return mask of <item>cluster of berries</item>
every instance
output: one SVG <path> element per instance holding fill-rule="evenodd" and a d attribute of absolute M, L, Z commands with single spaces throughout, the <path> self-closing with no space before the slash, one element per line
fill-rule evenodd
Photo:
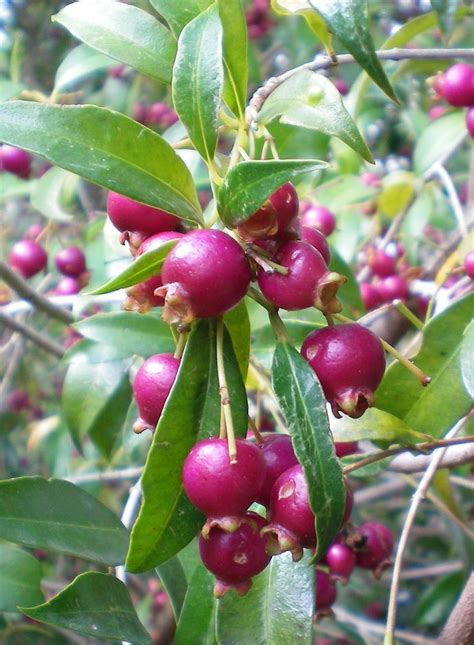
<path fill-rule="evenodd" d="M 433 88 L 438 96 L 443 99 L 452 106 L 460 108 L 467 107 L 466 118 L 466 127 L 471 137 L 474 138 L 474 67 L 466 63 L 456 63 L 443 73 L 439 73 L 432 81 Z M 431 111 L 431 117 L 434 118 L 441 115 L 439 110 L 435 113 Z"/>
<path fill-rule="evenodd" d="M 133 118 L 138 122 L 146 126 L 157 127 L 161 129 L 165 129 L 176 123 L 178 117 L 174 109 L 164 102 L 156 102 L 148 106 L 143 103 L 138 103 L 134 105 L 133 112 Z"/>
<path fill-rule="evenodd" d="M 257 40 L 267 34 L 275 24 L 270 15 L 270 0 L 253 0 L 251 6 L 246 10 L 245 15 L 249 39 Z"/>
<path fill-rule="evenodd" d="M 406 276 L 410 274 L 410 268 L 404 256 L 405 252 L 402 244 L 394 243 L 385 249 L 378 249 L 371 247 L 365 251 L 364 258 L 366 265 L 370 270 L 373 278 L 370 282 L 366 281 L 360 284 L 360 289 L 365 308 L 370 311 L 385 303 L 390 303 L 396 300 L 406 301 L 409 297 L 409 284 Z"/>

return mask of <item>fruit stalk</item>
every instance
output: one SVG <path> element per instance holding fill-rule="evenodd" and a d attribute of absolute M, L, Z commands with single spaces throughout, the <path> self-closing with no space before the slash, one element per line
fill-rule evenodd
<path fill-rule="evenodd" d="M 237 463 L 236 456 L 237 452 L 230 401 L 229 391 L 226 378 L 224 360 L 224 349 L 223 345 L 224 339 L 224 326 L 223 319 L 220 317 L 217 322 L 217 366 L 219 387 L 219 391 L 221 402 L 221 408 L 224 419 L 227 438 L 230 463 Z"/>

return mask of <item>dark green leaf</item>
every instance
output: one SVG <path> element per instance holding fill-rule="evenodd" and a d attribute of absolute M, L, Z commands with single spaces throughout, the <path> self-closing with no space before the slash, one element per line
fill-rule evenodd
<path fill-rule="evenodd" d="M 426 587 L 417 602 L 412 620 L 414 625 L 426 627 L 440 626 L 444 624 L 448 618 L 462 589 L 465 578 L 465 573 L 461 571 L 449 575 L 435 581 Z"/>
<path fill-rule="evenodd" d="M 169 252 L 176 244 L 178 240 L 172 240 L 161 245 L 159 248 L 146 252 L 139 256 L 121 273 L 107 282 L 106 284 L 94 290 L 90 295 L 98 295 L 111 292 L 120 289 L 132 286 L 154 275 L 159 275 L 164 262 Z"/>
<path fill-rule="evenodd" d="M 286 553 L 273 558 L 265 570 L 253 579 L 253 584 L 249 592 L 243 597 L 237 600 L 234 594 L 228 594 L 218 603 L 216 624 L 218 642 L 223 644 L 242 643 L 251 643 L 255 645 L 282 644 L 297 643 L 303 645 L 310 645 L 313 641 L 312 617 L 314 612 L 314 583 L 315 575 L 314 568 L 309 565 L 310 556 L 308 552 L 304 559 L 297 563 L 292 562 L 290 553 Z"/>
<path fill-rule="evenodd" d="M 429 322 L 425 327 L 421 349 L 413 359 L 414 363 L 433 379 L 427 387 L 422 387 L 414 376 L 396 361 L 387 370 L 382 383 L 376 393 L 375 406 L 400 418 L 415 431 L 422 432 L 438 438 L 451 428 L 470 409 L 472 402 L 464 386 L 461 370 L 461 351 L 464 331 L 471 320 L 474 303 L 474 294 L 470 294 L 452 305 Z"/>
<path fill-rule="evenodd" d="M 88 572 L 80 575 L 70 584 L 46 603 L 35 607 L 23 607 L 21 612 L 35 620 L 71 630 L 94 638 L 126 641 L 138 645 L 151 643 L 151 638 L 139 620 L 125 585 L 112 575 L 95 572 Z"/>
<path fill-rule="evenodd" d="M 186 24 L 212 4 L 213 0 L 187 0 L 184 2 L 179 2 L 176 0 L 150 0 L 151 4 L 156 10 L 166 21 L 177 38 Z"/>
<path fill-rule="evenodd" d="M 219 214 L 227 226 L 234 227 L 241 224 L 261 206 L 270 194 L 286 182 L 302 174 L 327 167 L 326 162 L 315 160 L 294 160 L 244 161 L 235 166 L 227 175 L 224 183 L 219 192 Z"/>
<path fill-rule="evenodd" d="M 93 0 L 93 2 L 75 2 L 64 7 L 52 20 L 61 24 L 85 44 L 122 63 L 130 66 L 142 73 L 164 82 L 171 82 L 173 61 L 176 53 L 176 40 L 167 28 L 145 11 L 113 0 Z"/>
<path fill-rule="evenodd" d="M 187 500 L 183 491 L 181 477 L 182 463 L 196 440 L 219 434 L 220 402 L 216 363 L 216 341 L 215 322 L 202 319 L 195 325 L 188 340 L 177 377 L 157 426 L 142 478 L 143 502 L 139 516 L 133 528 L 130 548 L 127 558 L 127 569 L 136 572 L 145 571 L 164 562 L 177 553 L 195 536 L 199 527 L 203 522 L 202 516 Z M 229 334 L 225 332 L 224 343 L 224 359 L 235 431 L 238 436 L 245 436 L 247 428 L 247 404 L 244 386 Z"/>
<path fill-rule="evenodd" d="M 464 383 L 466 390 L 471 398 L 474 399 L 474 322 L 471 322 L 464 332 L 461 348 L 461 370 Z"/>
<path fill-rule="evenodd" d="M 238 305 L 224 315 L 224 321 L 231 338 L 235 354 L 239 365 L 243 380 L 245 381 L 248 371 L 250 356 L 250 336 L 251 330 L 249 317 L 245 300 L 242 300 Z"/>
<path fill-rule="evenodd" d="M 32 605 L 42 603 L 44 599 L 40 587 L 42 572 L 40 563 L 29 553 L 14 547 L 0 544 L 0 612 L 17 612 L 17 605 Z"/>
<path fill-rule="evenodd" d="M 43 174 L 41 178 L 36 181 L 32 191 L 30 201 L 32 206 L 48 219 L 52 219 L 57 221 L 68 222 L 73 219 L 73 215 L 64 210 L 62 203 L 62 193 L 67 185 L 73 183 L 77 184 L 78 178 L 76 175 L 57 167 L 52 167 Z"/>
<path fill-rule="evenodd" d="M 393 100 L 397 100 L 396 96 L 376 55 L 373 41 L 369 29 L 369 21 L 367 0 L 309 0 L 309 4 L 321 15 L 332 33 L 336 36 L 378 86 Z"/>
<path fill-rule="evenodd" d="M 161 583 L 165 590 L 172 607 L 176 622 L 178 621 L 184 601 L 188 585 L 185 572 L 178 556 L 175 556 L 166 562 L 160 565 L 156 570 Z"/>
<path fill-rule="evenodd" d="M 293 75 L 274 90 L 264 104 L 256 119 L 258 123 L 266 124 L 279 116 L 281 123 L 317 130 L 325 134 L 338 137 L 368 161 L 373 162 L 372 156 L 355 123 L 345 108 L 339 93 L 333 84 L 325 77 L 310 70 L 304 69 Z"/>
<path fill-rule="evenodd" d="M 386 441 L 391 443 L 412 444 L 418 442 L 426 441 L 429 437 L 414 431 L 401 419 L 393 415 L 376 408 L 371 408 L 366 411 L 362 417 L 355 419 L 344 416 L 339 419 L 334 419 L 331 423 L 331 428 L 335 441 L 351 441 L 368 439 Z"/>
<path fill-rule="evenodd" d="M 200 563 L 196 568 L 189 584 L 184 603 L 177 627 L 174 641 L 175 645 L 189 645 L 189 643 L 199 643 L 199 645 L 212 645 L 216 644 L 215 627 L 215 622 L 217 607 L 217 601 L 213 595 L 215 577 Z"/>
<path fill-rule="evenodd" d="M 460 109 L 441 117 L 430 123 L 416 143 L 413 156 L 413 167 L 418 176 L 426 173 L 433 165 L 449 156 L 450 152 L 454 150 L 467 135 L 464 113 Z"/>
<path fill-rule="evenodd" d="M 70 641 L 59 634 L 45 629 L 30 625 L 11 623 L 7 628 L 0 632 L 0 640 L 3 645 L 70 645 Z"/>
<path fill-rule="evenodd" d="M 219 13 L 223 28 L 223 40 L 224 72 L 225 78 L 223 96 L 226 103 L 229 107 L 240 120 L 244 120 L 244 113 L 247 97 L 247 79 L 248 75 L 247 52 L 247 27 L 243 10 L 241 0 L 218 0 Z"/>
<path fill-rule="evenodd" d="M 115 64 L 115 61 L 109 57 L 83 44 L 81 44 L 70 51 L 63 60 L 57 70 L 55 77 L 55 92 L 64 92 L 76 87 L 81 82 L 102 72 Z"/>
<path fill-rule="evenodd" d="M 179 38 L 176 59 L 173 71 L 173 101 L 176 111 L 187 130 L 195 148 L 209 164 L 213 161 L 217 140 L 218 118 L 222 94 L 223 82 L 222 43 L 223 34 L 217 5 L 213 4 L 184 27 Z"/>
<path fill-rule="evenodd" d="M 452 30 L 455 16 L 459 2 L 459 0 L 431 0 L 431 6 L 436 12 L 438 18 L 438 22 L 441 30 L 445 36 L 448 36 Z"/>
<path fill-rule="evenodd" d="M 38 477 L 21 477 L 0 482 L 0 538 L 35 548 L 50 550 L 110 565 L 120 564 L 124 561 L 128 540 L 127 531 L 118 518 L 107 508 L 92 496 L 73 484 L 62 480 L 48 480 Z"/>
<path fill-rule="evenodd" d="M 121 193 L 131 198 L 165 210 L 189 221 L 202 223 L 201 212 L 192 177 L 184 163 L 171 147 L 159 135 L 122 114 L 94 106 L 59 106 L 20 101 L 13 101 L 3 105 L 0 114 L 0 140 L 27 150 L 44 157 L 49 161 L 104 187 Z"/>
<path fill-rule="evenodd" d="M 111 313 L 99 314 L 84 319 L 73 326 L 85 337 L 99 343 L 114 346 L 121 350 L 121 356 L 131 356 L 136 355 L 147 357 L 157 353 L 173 353 L 175 346 L 169 326 L 156 317 L 150 314 L 145 316 L 134 312 Z"/>
<path fill-rule="evenodd" d="M 345 488 L 340 464 L 335 454 L 333 441 L 331 436 L 326 408 L 326 400 L 314 372 L 297 351 L 288 344 L 279 342 L 276 347 L 272 369 L 272 381 L 274 390 L 286 420 L 296 455 L 303 468 L 308 486 L 310 504 L 314 513 L 317 538 L 317 549 L 314 557 L 318 559 L 322 556 L 340 528 L 345 506 Z"/>

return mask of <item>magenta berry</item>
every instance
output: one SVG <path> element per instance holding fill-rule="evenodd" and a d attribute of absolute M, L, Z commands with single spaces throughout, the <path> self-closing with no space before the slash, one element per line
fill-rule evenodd
<path fill-rule="evenodd" d="M 228 235 L 218 230 L 193 230 L 184 236 L 171 251 L 165 260 L 162 270 L 163 286 L 157 295 L 165 295 L 165 307 L 163 317 L 167 322 L 179 322 L 188 323 L 195 318 L 204 318 L 218 316 L 231 309 L 244 297 L 250 284 L 251 274 L 249 263 L 243 250 L 237 242 Z"/>
<path fill-rule="evenodd" d="M 10 392 L 6 398 L 6 406 L 9 411 L 13 413 L 17 414 L 26 409 L 29 409 L 32 405 L 30 400 L 29 395 L 26 390 L 22 389 L 15 389 Z"/>
<path fill-rule="evenodd" d="M 309 244 L 320 252 L 326 264 L 329 264 L 331 256 L 330 250 L 325 236 L 317 228 L 306 226 L 301 226 L 300 233 L 301 240 Z"/>
<path fill-rule="evenodd" d="M 203 531 L 206 536 L 210 527 L 217 524 L 223 528 L 233 529 L 239 525 L 241 517 L 259 495 L 265 478 L 265 464 L 261 449 L 244 439 L 236 439 L 237 454 L 235 463 L 231 463 L 226 439 L 213 437 L 199 441 L 192 449 L 185 460 L 182 473 L 184 490 L 191 502 L 209 518 Z"/>
<path fill-rule="evenodd" d="M 133 392 L 140 416 L 133 426 L 134 432 L 140 432 L 148 428 L 154 430 L 176 377 L 180 361 L 171 354 L 156 354 L 147 359 L 138 370 L 133 383 Z"/>
<path fill-rule="evenodd" d="M 358 441 L 351 441 L 349 442 L 335 442 L 335 446 L 336 456 L 340 458 L 356 453 L 358 450 Z"/>
<path fill-rule="evenodd" d="M 127 299 L 123 307 L 128 310 L 136 310 L 142 313 L 147 312 L 150 308 L 164 305 L 165 301 L 163 297 L 155 294 L 155 291 L 163 285 L 161 274 L 153 276 L 142 282 L 127 289 Z M 175 231 L 165 231 L 151 236 L 145 239 L 139 247 L 136 253 L 136 258 L 149 251 L 158 249 L 166 243 L 183 237 L 183 234 Z"/>
<path fill-rule="evenodd" d="M 281 474 L 294 465 L 298 464 L 293 448 L 290 436 L 276 433 L 265 435 L 264 443 L 258 447 L 261 450 L 265 464 L 265 477 L 263 485 L 259 495 L 256 501 L 265 506 L 269 506 L 270 502 L 272 489 L 275 482 Z"/>
<path fill-rule="evenodd" d="M 385 360 L 383 348 L 380 339 L 368 329 L 358 324 L 342 324 L 344 325 L 329 326 L 312 332 L 304 341 L 301 352 L 315 372 L 336 417 L 340 417 L 342 412 L 354 418 L 360 417 L 368 407 L 373 405 L 374 393 L 381 381 L 385 370 Z"/>
<path fill-rule="evenodd" d="M 367 522 L 360 526 L 357 530 L 362 539 L 362 545 L 358 549 L 356 553 L 356 563 L 358 567 L 369 569 L 379 572 L 383 568 L 391 554 L 393 549 L 393 538 L 391 533 L 384 525 L 373 522 Z"/>
<path fill-rule="evenodd" d="M 30 176 L 31 168 L 31 155 L 24 150 L 5 144 L 0 149 L 0 168 L 6 171 L 16 175 L 21 178 L 26 179 Z"/>
<path fill-rule="evenodd" d="M 379 175 L 375 173 L 371 172 L 365 172 L 360 175 L 361 180 L 366 186 L 375 188 L 379 188 L 380 186 L 381 180 Z"/>
<path fill-rule="evenodd" d="M 13 245 L 8 256 L 8 264 L 25 278 L 30 278 L 37 274 L 46 268 L 47 264 L 47 254 L 43 247 L 38 243 L 31 240 L 25 239 L 18 242 Z"/>
<path fill-rule="evenodd" d="M 444 99 L 454 107 L 468 107 L 474 105 L 474 67 L 466 63 L 456 63 L 447 70 L 443 75 L 443 79 L 441 91 Z"/>
<path fill-rule="evenodd" d="M 74 295 L 80 292 L 81 288 L 81 284 L 77 278 L 69 276 L 64 276 L 57 284 L 54 290 L 54 294 L 63 296 L 70 295 Z"/>
<path fill-rule="evenodd" d="M 396 259 L 384 251 L 372 249 L 367 254 L 367 262 L 373 273 L 379 277 L 386 277 L 392 275 L 395 271 L 396 263 Z"/>
<path fill-rule="evenodd" d="M 260 535 L 260 531 L 266 526 L 266 520 L 255 513 L 249 512 L 244 515 L 241 525 L 233 532 L 227 532 L 218 527 L 212 527 L 207 538 L 200 536 L 199 541 L 199 551 L 204 566 L 216 576 L 216 583 L 213 594 L 217 597 L 221 597 L 231 588 L 235 589 L 239 595 L 244 595 L 249 589 L 252 583 L 251 578 L 261 572 L 269 563 L 271 558 L 266 551 L 267 538 Z"/>
<path fill-rule="evenodd" d="M 376 285 L 368 283 L 360 283 L 360 289 L 361 297 L 364 304 L 365 310 L 370 311 L 376 308 L 381 304 L 382 300 L 378 287 Z"/>
<path fill-rule="evenodd" d="M 55 257 L 55 263 L 58 270 L 65 275 L 77 278 L 86 271 L 86 262 L 84 253 L 79 247 L 74 246 L 68 247 L 58 252 Z"/>
<path fill-rule="evenodd" d="M 474 250 L 466 254 L 465 259 L 464 257 L 463 267 L 466 274 L 469 278 L 474 279 Z"/>
<path fill-rule="evenodd" d="M 466 115 L 466 126 L 471 138 L 474 138 L 474 105 L 467 110 Z"/>
<path fill-rule="evenodd" d="M 247 240 L 251 241 L 255 239 L 264 239 L 270 237 L 274 237 L 288 230 L 294 222 L 298 213 L 299 201 L 295 188 L 289 181 L 273 192 L 260 208 L 245 222 L 237 228 L 240 236 Z"/>
<path fill-rule="evenodd" d="M 349 91 L 349 87 L 345 80 L 341 78 L 335 78 L 333 82 L 336 88 L 339 92 L 343 96 L 347 95 Z"/>
<path fill-rule="evenodd" d="M 336 586 L 332 583 L 329 575 L 325 572 L 319 569 L 316 569 L 316 611 L 322 611 L 330 609 L 332 605 L 336 602 L 337 596 L 337 591 Z"/>
<path fill-rule="evenodd" d="M 122 232 L 141 232 L 149 235 L 165 231 L 175 230 L 178 226 L 180 222 L 179 218 L 161 209 L 146 205 L 133 200 L 123 195 L 109 191 L 107 199 L 107 211 L 110 219 L 115 228 Z"/>
<path fill-rule="evenodd" d="M 356 564 L 356 555 L 349 547 L 344 544 L 339 543 L 335 543 L 330 546 L 325 555 L 323 561 L 329 567 L 331 575 L 340 579 L 345 584 L 350 576 Z"/>
<path fill-rule="evenodd" d="M 377 285 L 379 293 L 383 302 L 390 303 L 397 299 L 402 300 L 407 300 L 409 296 L 408 284 L 402 276 L 398 275 L 392 275 L 380 281 Z"/>
<path fill-rule="evenodd" d="M 282 245 L 274 257 L 275 262 L 289 270 L 287 276 L 277 272 L 268 272 L 259 267 L 258 276 L 258 283 L 263 294 L 274 305 L 290 311 L 315 306 L 333 313 L 340 312 L 341 306 L 335 295 L 339 287 L 345 282 L 345 278 L 336 273 L 330 273 L 322 255 L 314 248 L 305 242 L 299 241 L 291 241 Z"/>
<path fill-rule="evenodd" d="M 332 234 L 336 226 L 336 220 L 334 214 L 328 209 L 322 206 L 316 205 L 312 205 L 300 215 L 300 226 L 308 226 L 316 228 L 322 232 L 327 237 Z"/>

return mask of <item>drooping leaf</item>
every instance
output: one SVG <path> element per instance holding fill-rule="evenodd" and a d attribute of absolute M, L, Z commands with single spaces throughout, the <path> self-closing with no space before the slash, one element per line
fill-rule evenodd
<path fill-rule="evenodd" d="M 431 0 L 431 5 L 433 9 L 436 12 L 439 26 L 445 37 L 449 36 L 454 24 L 454 19 L 459 2 L 459 0 Z"/>
<path fill-rule="evenodd" d="M 218 0 L 219 13 L 223 28 L 223 47 L 224 79 L 223 98 L 227 105 L 242 122 L 244 118 L 244 113 L 247 97 L 248 64 L 247 59 L 247 28 L 241 0 Z"/>
<path fill-rule="evenodd" d="M 332 35 L 321 16 L 314 12 L 308 0 L 271 0 L 272 7 L 275 12 L 284 15 L 300 15 L 304 17 L 309 27 L 321 41 L 329 55 L 333 54 L 332 39 Z"/>
<path fill-rule="evenodd" d="M 371 408 L 366 411 L 362 417 L 354 419 L 344 416 L 339 419 L 335 419 L 331 421 L 331 430 L 335 441 L 339 441 L 380 440 L 392 443 L 411 444 L 425 441 L 430 438 L 423 434 L 414 431 L 401 419 L 393 415 L 376 408 Z"/>
<path fill-rule="evenodd" d="M 151 638 L 139 620 L 127 589 L 125 585 L 114 576 L 97 572 L 90 571 L 79 575 L 75 580 L 47 602 L 37 606 L 20 608 L 24 614 L 35 620 L 71 630 L 95 638 L 129 642 L 138 645 L 151 643 Z"/>
<path fill-rule="evenodd" d="M 173 610 L 174 617 L 177 623 L 179 618 L 184 601 L 188 586 L 185 572 L 178 556 L 175 556 L 159 566 L 156 571 L 162 585 L 166 592 Z"/>
<path fill-rule="evenodd" d="M 80 488 L 66 481 L 58 480 L 47 480 L 40 477 L 21 477 L 0 482 L 0 538 L 30 547 L 54 551 L 110 565 L 120 564 L 124 561 L 128 540 L 127 531 L 118 518 L 100 502 Z"/>
<path fill-rule="evenodd" d="M 171 81 L 173 63 L 176 52 L 176 40 L 167 28 L 148 13 L 136 7 L 111 0 L 84 0 L 67 5 L 52 19 L 62 25 L 85 44 L 122 63 L 131 66 L 140 72 L 158 80 L 166 82 Z"/>
<path fill-rule="evenodd" d="M 214 0 L 187 0 L 184 2 L 178 2 L 175 0 L 150 0 L 151 4 L 156 10 L 166 21 L 177 38 L 184 27 L 187 24 L 200 13 L 209 7 Z"/>
<path fill-rule="evenodd" d="M 465 120 L 465 116 L 461 110 L 457 110 L 435 120 L 428 125 L 416 143 L 413 155 L 413 167 L 415 172 L 419 175 L 426 173 L 433 165 L 449 156 L 450 152 L 456 148 L 467 135 Z"/>
<path fill-rule="evenodd" d="M 92 182 L 137 200 L 159 208 L 195 223 L 202 223 L 201 212 L 192 177 L 184 163 L 167 142 L 156 133 L 123 115 L 105 108 L 93 106 L 60 106 L 21 101 L 13 101 L 3 105 L 0 114 L 0 141 L 17 146 L 44 157 L 50 162 L 79 175 Z"/>
<path fill-rule="evenodd" d="M 292 562 L 290 553 L 285 553 L 280 556 L 274 557 L 264 571 L 254 578 L 250 591 L 238 601 L 238 611 L 236 611 L 236 602 L 234 594 L 228 594 L 218 602 L 216 618 L 217 640 L 221 643 L 231 643 L 244 642 L 259 645 L 266 645 L 270 643 L 298 643 L 310 645 L 313 641 L 312 617 L 315 609 L 315 570 L 310 564 L 309 553 L 298 563 Z"/>
<path fill-rule="evenodd" d="M 472 401 L 464 386 L 461 369 L 461 353 L 464 331 L 471 320 L 474 303 L 474 294 L 470 294 L 452 305 L 431 320 L 424 328 L 423 341 L 420 351 L 412 358 L 415 364 L 431 377 L 431 383 L 426 387 L 422 387 L 414 376 L 396 361 L 389 367 L 381 384 L 376 393 L 375 406 L 400 418 L 415 431 L 422 432 L 438 438 L 451 428 L 471 407 Z"/>
<path fill-rule="evenodd" d="M 314 513 L 317 539 L 316 560 L 322 556 L 340 528 L 345 506 L 345 489 L 341 467 L 335 454 L 333 441 L 331 437 L 326 407 L 326 400 L 313 370 L 295 349 L 286 343 L 280 342 L 276 346 L 272 369 L 272 384 L 287 423 L 296 455 L 303 468 L 308 487 L 309 502 Z"/>
<path fill-rule="evenodd" d="M 472 399 L 474 399 L 474 322 L 471 322 L 464 332 L 461 348 L 461 371 L 465 387 L 467 392 Z"/>
<path fill-rule="evenodd" d="M 370 33 L 367 0 L 308 0 L 310 5 L 321 15 L 330 30 L 342 43 L 372 79 L 392 100 L 397 101 L 396 96 L 385 73 L 381 64 L 376 55 L 373 41 Z"/>
<path fill-rule="evenodd" d="M 338 90 L 327 78 L 310 70 L 304 69 L 294 74 L 274 90 L 264 104 L 256 119 L 258 123 L 266 124 L 279 116 L 281 123 L 317 130 L 325 134 L 338 137 L 368 161 L 373 162 L 372 156 L 355 123 L 345 108 Z"/>
<path fill-rule="evenodd" d="M 169 252 L 176 244 L 178 240 L 172 240 L 162 245 L 158 248 L 148 251 L 139 256 L 121 273 L 100 287 L 94 290 L 90 295 L 98 295 L 107 293 L 128 287 L 139 283 L 154 275 L 159 275 L 164 262 Z"/>
<path fill-rule="evenodd" d="M 109 68 L 116 63 L 113 59 L 82 43 L 70 51 L 65 57 L 58 68 L 55 77 L 55 84 L 54 88 L 56 92 L 62 92 L 69 91 L 77 86 L 82 82 Z"/>
<path fill-rule="evenodd" d="M 49 219 L 57 221 L 68 222 L 73 219 L 73 215 L 64 209 L 61 202 L 62 194 L 65 186 L 73 182 L 77 183 L 78 179 L 76 175 L 57 167 L 52 167 L 38 179 L 33 188 L 30 199 L 31 205 L 43 215 Z"/>
<path fill-rule="evenodd" d="M 143 502 L 139 516 L 133 528 L 131 542 L 127 560 L 127 569 L 136 572 L 144 571 L 161 564 L 180 551 L 196 534 L 203 521 L 202 515 L 189 502 L 183 492 L 181 477 L 182 466 L 185 458 L 196 441 L 205 437 L 218 435 L 220 420 L 220 400 L 217 376 L 215 323 L 210 320 L 200 320 L 193 329 L 186 346 L 176 380 L 156 428 L 142 478 Z M 247 404 L 245 390 L 229 334 L 225 332 L 224 343 L 225 367 L 235 431 L 238 436 L 245 436 L 247 425 Z"/>
<path fill-rule="evenodd" d="M 223 33 L 217 4 L 213 4 L 184 27 L 178 41 L 178 48 L 173 71 L 173 100 L 174 106 L 196 149 L 208 163 L 212 163 L 217 143 L 218 116 L 221 102 L 223 85 L 222 41 Z"/>
<path fill-rule="evenodd" d="M 270 160 L 266 161 L 245 161 L 238 164 L 227 174 L 225 181 L 219 192 L 219 214 L 227 226 L 234 227 L 242 223 L 259 208 L 272 192 L 286 182 L 302 174 L 324 168 L 328 165 L 324 161 L 312 160 Z"/>
<path fill-rule="evenodd" d="M 215 578 L 202 564 L 198 564 L 190 581 L 177 627 L 174 641 L 175 645 L 187 645 L 191 642 L 195 642 L 201 645 L 212 645 L 216 644 L 215 623 L 217 608 L 217 601 L 213 595 L 213 590 Z"/>
<path fill-rule="evenodd" d="M 234 350 L 240 369 L 244 382 L 247 376 L 250 357 L 250 338 L 251 330 L 249 317 L 245 300 L 242 300 L 238 305 L 224 315 L 224 322 L 231 337 Z"/>
<path fill-rule="evenodd" d="M 17 612 L 18 605 L 32 605 L 42 603 L 44 599 L 40 587 L 42 572 L 40 563 L 30 553 L 12 546 L 0 544 L 0 612 Z"/>

